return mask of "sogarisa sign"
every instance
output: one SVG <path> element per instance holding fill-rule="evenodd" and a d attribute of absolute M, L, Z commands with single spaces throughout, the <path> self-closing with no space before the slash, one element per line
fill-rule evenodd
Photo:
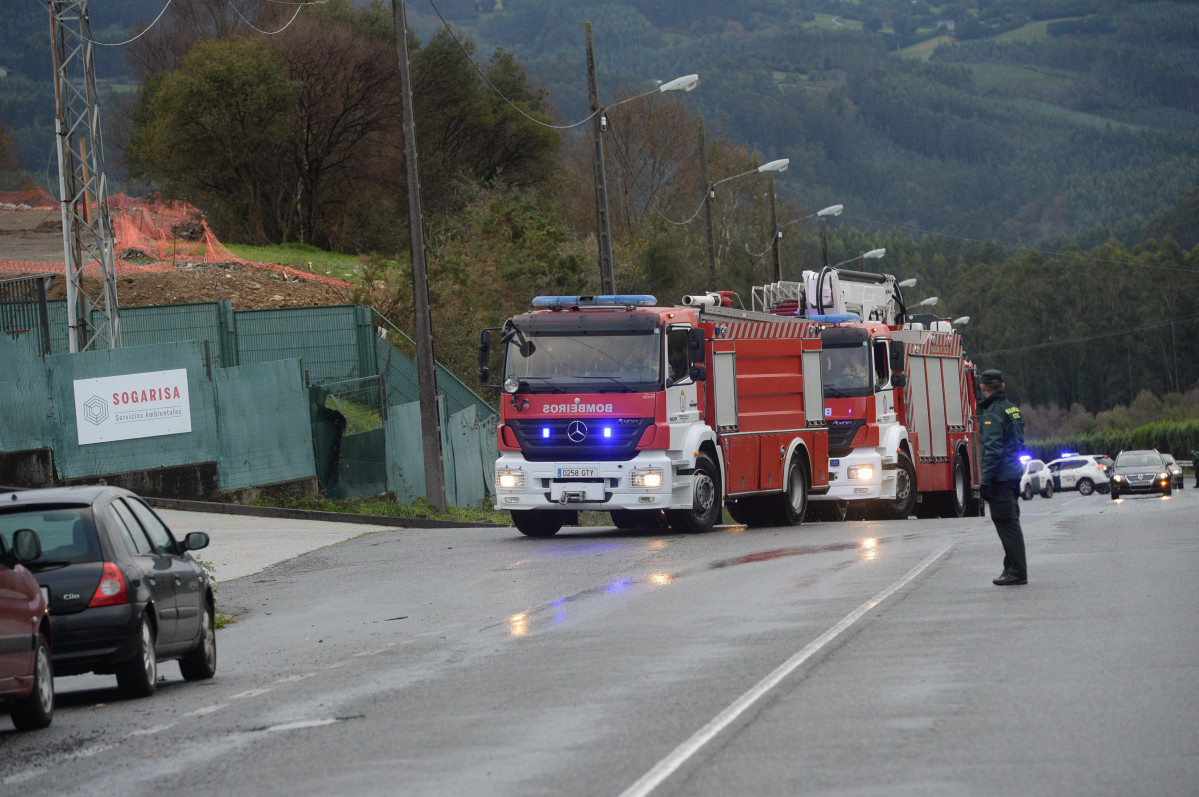
<path fill-rule="evenodd" d="M 73 381 L 79 445 L 191 432 L 191 417 L 186 368 Z"/>

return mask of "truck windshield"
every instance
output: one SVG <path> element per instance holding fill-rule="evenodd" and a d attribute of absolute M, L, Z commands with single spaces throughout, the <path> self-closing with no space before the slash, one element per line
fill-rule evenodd
<path fill-rule="evenodd" d="M 661 380 L 662 354 L 661 331 L 657 329 L 638 334 L 626 331 L 610 334 L 575 335 L 556 333 L 533 334 L 515 337 L 507 343 L 505 361 L 505 377 L 516 377 L 521 380 L 520 391 L 532 393 L 583 392 L 639 392 L 657 389 Z"/>
<path fill-rule="evenodd" d="M 866 342 L 849 346 L 837 347 L 825 347 L 822 352 L 822 375 L 824 387 L 825 398 L 856 397 L 868 396 L 871 392 L 871 375 L 870 350 Z"/>

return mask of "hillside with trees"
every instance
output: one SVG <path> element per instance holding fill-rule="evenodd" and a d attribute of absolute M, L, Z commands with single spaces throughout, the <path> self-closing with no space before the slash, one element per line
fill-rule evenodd
<path fill-rule="evenodd" d="M 776 199 L 779 259 L 785 280 L 827 262 L 852 261 L 871 248 L 886 247 L 880 270 L 920 280 L 909 300 L 939 296 L 938 315 L 972 317 L 964 331 L 969 350 L 984 367 L 1001 367 L 1033 416 L 1093 429 L 1157 401 L 1163 414 L 1193 406 L 1199 366 L 1190 351 L 1199 336 L 1199 21 L 1194 4 L 1073 0 L 958 3 L 737 0 L 693 3 L 680 23 L 676 4 L 647 0 L 575 5 L 538 0 L 438 2 L 448 29 L 426 1 L 409 3 L 415 111 L 438 357 L 473 384 L 476 331 L 524 308 L 532 294 L 597 292 L 595 171 L 588 129 L 582 23 L 593 22 L 605 119 L 605 165 L 617 288 L 675 301 L 684 293 L 731 287 L 748 307 L 753 286 L 772 279 L 770 199 Z M 93 20 L 96 38 L 132 42 L 98 66 L 114 189 L 186 199 L 202 210 L 221 239 L 245 243 L 297 242 L 363 256 L 357 300 L 373 304 L 403 328 L 411 328 L 404 157 L 390 4 L 353 5 L 344 0 L 309 6 L 200 0 L 172 6 L 151 26 L 161 4 L 128 0 L 142 14 Z M 0 84 L 0 189 L 26 182 L 56 187 L 45 170 L 54 143 L 42 107 L 51 83 L 32 71 L 30 54 Z M 6 52 L 32 53 L 46 21 L 26 10 L 0 21 Z M 638 97 L 661 80 L 692 72 L 702 76 L 696 92 Z M 701 144 L 712 182 L 712 269 L 706 245 Z M 839 202 L 846 212 L 827 221 L 825 242 L 813 213 Z M 791 167 L 772 181 L 754 169 L 783 156 Z"/>

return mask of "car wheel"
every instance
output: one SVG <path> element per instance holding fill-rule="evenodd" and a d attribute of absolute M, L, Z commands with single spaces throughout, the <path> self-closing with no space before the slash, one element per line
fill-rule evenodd
<path fill-rule="evenodd" d="M 1021 496 L 1023 500 L 1031 500 L 1035 494 L 1033 489 L 1031 483 L 1027 483 L 1024 487 L 1022 491 Z"/>
<path fill-rule="evenodd" d="M 155 634 L 150 618 L 143 616 L 138 637 L 137 650 L 133 658 L 117 667 L 116 672 L 119 690 L 125 698 L 139 698 L 151 696 L 155 692 L 157 677 L 157 658 L 155 648 Z"/>
<path fill-rule="evenodd" d="M 698 454 L 693 472 L 693 501 L 691 509 L 667 511 L 667 516 L 671 526 L 676 531 L 686 533 L 702 533 L 710 530 L 722 513 L 720 478 L 716 466 L 707 454 Z"/>
<path fill-rule="evenodd" d="M 1045 498 L 1052 498 L 1053 492 L 1053 486 L 1052 482 L 1047 482 L 1041 494 Z"/>
<path fill-rule="evenodd" d="M 1094 484 L 1092 480 L 1087 478 L 1080 478 L 1077 483 L 1077 488 L 1079 493 L 1084 496 L 1092 494 L 1095 490 Z"/>
<path fill-rule="evenodd" d="M 36 643 L 33 675 L 34 681 L 31 691 L 27 696 L 13 703 L 10 709 L 10 717 L 13 724 L 18 730 L 31 730 L 45 728 L 51 724 L 54 710 L 54 698 L 51 654 L 48 642 L 43 634 L 39 632 Z"/>
<path fill-rule="evenodd" d="M 210 606 L 205 605 L 202 615 L 201 634 L 196 647 L 181 658 L 179 664 L 181 673 L 184 679 L 188 681 L 205 680 L 211 678 L 216 674 L 217 656 L 213 610 Z"/>
<path fill-rule="evenodd" d="M 552 536 L 560 530 L 563 524 L 562 512 L 558 510 L 543 510 L 539 511 L 527 510 L 511 511 L 513 521 L 518 530 L 527 536 L 540 537 L 547 537 Z"/>

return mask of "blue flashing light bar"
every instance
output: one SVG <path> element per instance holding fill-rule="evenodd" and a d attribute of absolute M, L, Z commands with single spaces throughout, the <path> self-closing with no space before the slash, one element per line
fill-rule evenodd
<path fill-rule="evenodd" d="M 834 314 L 814 315 L 808 316 L 808 320 L 820 323 L 831 323 L 854 322 L 860 321 L 859 315 L 852 313 L 842 313 L 840 314 Z"/>
<path fill-rule="evenodd" d="M 1023 463 L 1028 461 L 1031 459 L 1031 455 L 1025 454 L 1019 456 L 1019 461 Z"/>
<path fill-rule="evenodd" d="M 629 295 L 561 296 L 537 296 L 532 301 L 532 306 L 539 308 L 557 308 L 590 306 L 595 307 L 652 306 L 657 304 L 656 296 L 641 294 L 627 294 Z"/>

